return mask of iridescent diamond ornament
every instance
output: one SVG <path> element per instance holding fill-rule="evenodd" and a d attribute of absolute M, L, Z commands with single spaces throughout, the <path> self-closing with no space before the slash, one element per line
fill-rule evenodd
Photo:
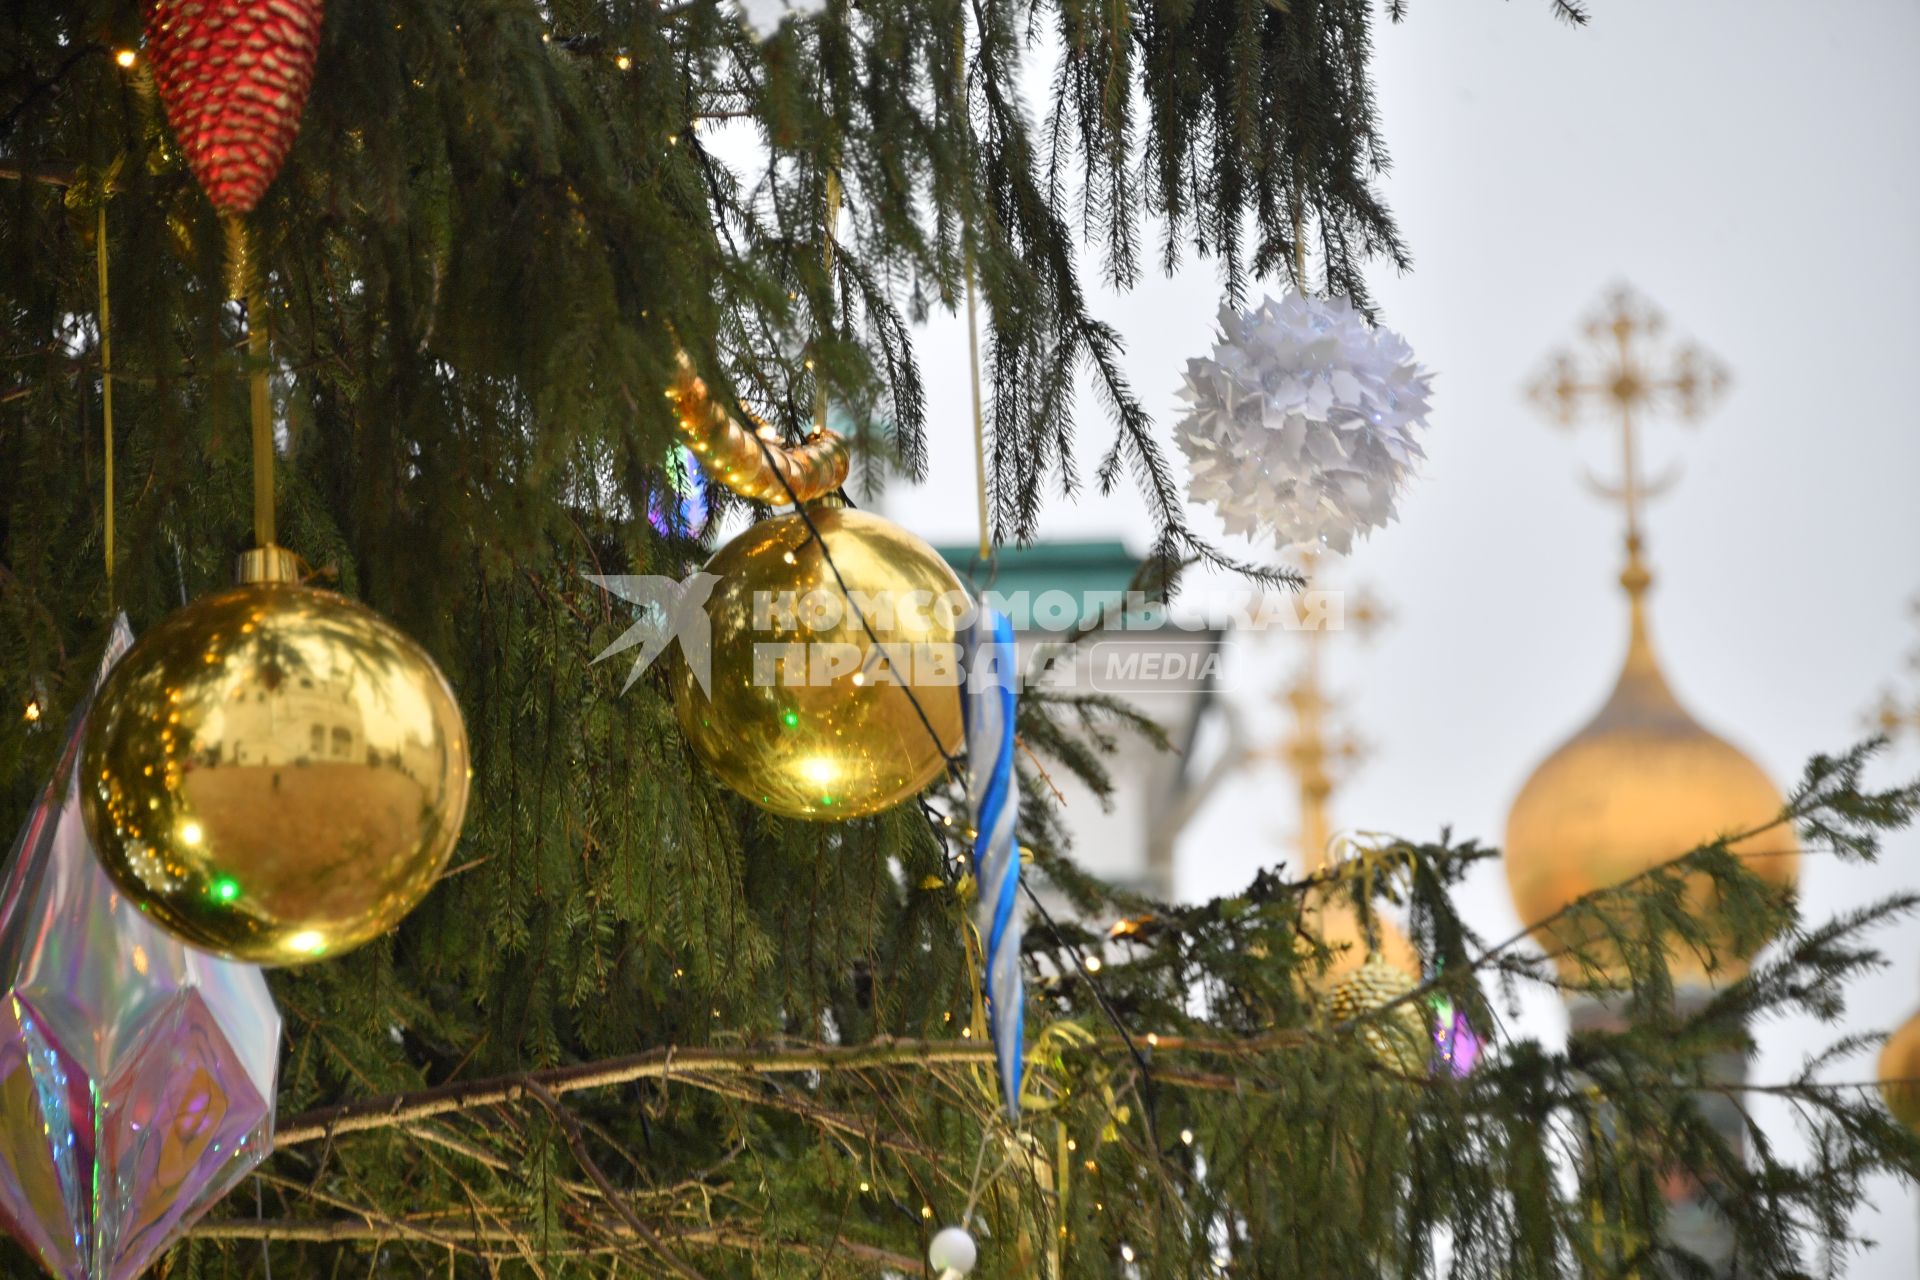
<path fill-rule="evenodd" d="M 1466 1014 L 1448 996 L 1440 995 L 1432 1003 L 1434 1022 L 1433 1038 L 1434 1042 L 1433 1071 L 1435 1075 L 1463 1079 L 1472 1073 L 1482 1051 L 1482 1041 Z"/>
<path fill-rule="evenodd" d="M 54 777 L 27 817 L 0 889 L 0 1222 L 49 1272 L 66 1280 L 131 1280 L 271 1150 L 280 1019 L 260 970 L 191 949 L 157 928 L 107 879 L 86 836 L 73 775 L 81 725 L 76 718 Z M 124 617 L 115 625 L 101 676 L 132 642 Z"/>

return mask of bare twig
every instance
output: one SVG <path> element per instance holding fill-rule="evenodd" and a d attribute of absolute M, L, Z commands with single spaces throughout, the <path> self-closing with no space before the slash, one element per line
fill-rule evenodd
<path fill-rule="evenodd" d="M 199 1239 L 316 1243 L 419 1241 L 418 1235 L 395 1224 L 350 1218 L 334 1219 L 205 1220 L 188 1233 Z M 664 1233 L 674 1243 L 687 1246 L 754 1250 L 776 1248 L 782 1252 L 816 1256 L 838 1253 L 911 1276 L 922 1269 L 918 1260 L 843 1237 L 825 1242 L 794 1242 L 770 1239 L 746 1230 L 723 1227 L 689 1227 Z M 457 1241 L 469 1245 L 510 1244 L 538 1232 L 536 1224 L 516 1222 L 486 1225 L 440 1219 L 432 1222 L 435 1242 Z M 633 1238 L 626 1224 L 610 1218 L 593 1224 L 599 1233 L 615 1240 Z M 609 1246 L 551 1250 L 549 1256 L 576 1256 L 613 1251 Z"/>
<path fill-rule="evenodd" d="M 0 179 L 33 182 L 62 188 L 72 186 L 77 180 L 77 167 L 71 164 L 39 163 L 0 158 Z"/>
<path fill-rule="evenodd" d="M 665 1049 L 549 1070 L 465 1082 L 318 1109 L 292 1117 L 276 1136 L 276 1150 L 347 1133 L 403 1126 L 438 1115 L 515 1102 L 531 1097 L 535 1086 L 557 1096 L 585 1089 L 603 1088 L 639 1080 L 666 1078 L 670 1063 L 675 1073 L 696 1072 L 708 1075 L 787 1074 L 880 1067 L 992 1062 L 993 1050 L 989 1044 L 964 1041 L 880 1039 L 863 1045 L 734 1050 Z"/>
<path fill-rule="evenodd" d="M 592 1156 L 579 1120 L 547 1088 L 529 1078 L 526 1091 L 545 1108 L 560 1127 L 576 1162 L 598 1188 L 608 1205 L 624 1225 L 675 1272 L 687 1280 L 705 1280 L 704 1276 L 676 1253 L 663 1239 L 638 1217 Z"/>

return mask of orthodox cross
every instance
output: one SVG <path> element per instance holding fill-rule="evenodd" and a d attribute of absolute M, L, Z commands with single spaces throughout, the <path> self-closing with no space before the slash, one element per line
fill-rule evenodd
<path fill-rule="evenodd" d="M 1324 865 L 1331 832 L 1329 805 L 1336 770 L 1357 764 L 1366 754 L 1366 745 L 1337 721 L 1338 703 L 1326 691 L 1321 660 L 1329 610 L 1308 609 L 1304 638 L 1305 652 L 1299 669 L 1278 695 L 1278 702 L 1290 712 L 1291 724 L 1284 738 L 1255 754 L 1278 762 L 1294 776 L 1299 793 L 1299 841 L 1303 870 L 1312 871 Z M 1385 623 L 1388 612 L 1369 594 L 1361 591 L 1346 599 L 1341 615 L 1343 631 L 1364 636 Z M 1315 576 L 1319 555 L 1311 551 L 1304 553 L 1302 569 L 1310 591 L 1324 589 Z"/>
<path fill-rule="evenodd" d="M 1913 694 L 1910 702 L 1904 701 L 1889 687 L 1881 693 L 1879 703 L 1867 717 L 1868 726 L 1883 736 L 1894 738 L 1910 732 L 1920 738 L 1920 693 Z M 1915 676 L 1920 677 L 1920 645 L 1907 655 L 1907 666 Z M 1916 595 L 1909 607 L 1916 622 L 1920 624 L 1920 595 Z"/>
<path fill-rule="evenodd" d="M 1729 383 L 1728 371 L 1720 361 L 1692 342 L 1673 342 L 1667 338 L 1665 317 L 1649 302 L 1624 284 L 1614 287 L 1583 325 L 1584 349 L 1551 352 L 1543 372 L 1528 388 L 1529 398 L 1552 422 L 1570 428 L 1595 413 L 1611 416 L 1620 427 L 1622 471 L 1618 483 L 1592 482 L 1597 491 L 1620 502 L 1625 514 L 1629 589 L 1646 579 L 1641 560 L 1640 509 L 1644 501 L 1664 491 L 1673 480 L 1671 474 L 1649 484 L 1639 476 L 1636 430 L 1645 419 L 1665 410 L 1690 423 L 1701 419 L 1716 405 Z"/>

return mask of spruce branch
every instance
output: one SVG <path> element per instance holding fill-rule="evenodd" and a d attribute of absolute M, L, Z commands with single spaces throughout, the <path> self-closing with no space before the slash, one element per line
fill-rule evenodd
<path fill-rule="evenodd" d="M 1463 1279 L 1548 1280 L 1656 1256 L 1662 1177 L 1713 1176 L 1762 1280 L 1792 1275 L 1798 1254 L 1844 1256 L 1862 1178 L 1920 1169 L 1920 1147 L 1858 1088 L 1813 1078 L 1857 1038 L 1821 1050 L 1792 1081 L 1720 1089 L 1702 1064 L 1781 1012 L 1828 1016 L 1877 957 L 1865 934 L 1912 901 L 1806 924 L 1724 847 L 1664 866 L 1622 897 L 1578 908 L 1625 958 L 1633 1026 L 1556 1050 L 1509 1035 L 1467 1082 L 1384 1069 L 1350 1023 L 1328 1025 L 1314 991 L 1335 957 L 1301 915 L 1316 900 L 1350 907 L 1363 924 L 1403 906 L 1432 981 L 1491 1034 L 1499 1024 L 1479 979 L 1601 993 L 1607 982 L 1558 981 L 1542 959 L 1477 938 L 1452 905 L 1480 845 L 1395 844 L 1375 883 L 1272 873 L 1211 904 L 1164 905 L 1086 873 L 1037 778 L 1019 816 L 1035 873 L 1093 920 L 1125 919 L 1119 939 L 1070 918 L 1027 934 L 1037 1037 L 1028 1127 L 1008 1135 L 992 1117 L 989 1049 L 951 1026 L 973 998 L 950 852 L 913 808 L 829 829 L 773 821 L 726 794 L 688 756 L 664 679 L 632 688 L 591 664 L 617 624 L 578 573 L 681 573 L 710 550 L 679 520 L 673 431 L 659 407 L 678 347 L 776 427 L 800 431 L 819 384 L 849 418 L 865 481 L 922 470 L 948 417 L 926 403 L 914 323 L 959 301 L 967 249 L 977 263 L 992 406 L 991 520 L 1006 541 L 1034 536 L 1056 495 L 1132 484 L 1145 498 L 1155 542 L 1145 591 L 1170 594 L 1176 567 L 1226 560 L 1187 524 L 1181 483 L 1094 290 L 1208 259 L 1233 299 L 1314 247 L 1315 283 L 1367 305 L 1365 272 L 1409 260 L 1379 183 L 1389 159 L 1369 75 L 1379 7 L 1368 0 L 1190 0 L 1109 6 L 981 0 L 860 0 L 757 40 L 711 1 L 530 6 L 329 0 L 321 67 L 299 141 L 256 217 L 269 244 L 286 432 L 283 523 L 305 552 L 431 650 L 460 694 L 473 745 L 474 799 L 457 866 L 392 938 L 274 982 L 289 1036 L 280 1076 L 281 1145 L 256 1185 L 182 1246 L 171 1275 L 500 1274 L 563 1280 L 671 1273 L 646 1233 L 715 1280 L 917 1273 L 915 1238 L 972 1199 L 956 1154 L 1003 1142 L 1006 1166 L 978 1196 L 984 1274 L 1114 1274 L 1131 1248 L 1144 1275 L 1433 1275 L 1442 1236 Z M 100 57 L 82 57 L 56 90 L 35 86 L 132 14 L 54 4 L 9 9 L 0 89 L 12 117 L 0 174 L 0 666 L 67 700 L 88 681 L 104 617 L 99 564 L 94 265 L 72 186 L 112 170 L 115 336 L 123 600 L 140 630 L 215 582 L 249 523 L 233 318 L 218 302 L 218 231 L 155 107 Z M 1915 792 L 1870 792 L 1854 755 L 1817 763 L 1794 813 L 1810 849 L 1863 859 L 1914 812 Z M 1106 750 L 1140 725 L 1103 700 L 1028 698 L 1019 740 L 1106 795 Z M 1688 882 L 1721 888 L 1730 937 L 1778 936 L 1740 983 L 1676 1011 L 1666 948 L 1732 955 L 1725 937 L 1684 910 Z M 1812 1142 L 1804 1159 L 1757 1133 L 1744 1171 L 1701 1120 L 1730 1094 L 1785 1104 Z M 48 737 L 0 716 L 0 789 L 19 800 L 44 783 Z M 833 274 L 819 266 L 821 182 L 830 160 L 848 190 Z M 1041 45 L 1059 59 L 1031 102 L 1022 93 Z"/>

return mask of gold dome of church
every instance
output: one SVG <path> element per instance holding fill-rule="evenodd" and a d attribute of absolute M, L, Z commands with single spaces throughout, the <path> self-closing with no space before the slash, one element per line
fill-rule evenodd
<path fill-rule="evenodd" d="M 1624 582 L 1631 600 L 1630 638 L 1625 663 L 1612 693 L 1596 715 L 1537 768 L 1523 787 L 1509 814 L 1504 859 L 1513 900 L 1524 922 L 1544 920 L 1584 894 L 1618 884 L 1724 834 L 1759 829 L 1778 817 L 1785 803 L 1779 790 L 1748 756 L 1695 721 L 1674 696 L 1655 658 L 1646 623 L 1644 597 L 1649 581 L 1634 538 Z M 1794 881 L 1799 851 L 1791 830 L 1783 825 L 1746 837 L 1731 846 L 1762 879 L 1784 886 Z M 1718 972 L 1710 976 L 1698 954 L 1679 946 L 1668 956 L 1672 975 L 1679 984 L 1729 979 L 1744 971 L 1745 957 L 1720 957 Z M 1580 965 L 1566 953 L 1572 930 L 1547 928 L 1541 938 L 1567 977 L 1576 976 Z M 1691 894 L 1697 909 L 1711 912 L 1713 887 L 1702 876 Z"/>
<path fill-rule="evenodd" d="M 1647 631 L 1645 598 L 1651 579 L 1641 555 L 1639 506 L 1668 483 L 1643 484 L 1638 468 L 1637 425 L 1662 409 L 1689 421 L 1700 418 L 1728 383 L 1725 367 L 1695 344 L 1666 345 L 1666 320 L 1651 304 L 1624 285 L 1615 288 L 1584 327 L 1588 350 L 1555 352 L 1529 394 L 1550 419 L 1569 428 L 1596 409 L 1618 426 L 1622 468 L 1617 484 L 1594 483 L 1599 492 L 1622 503 L 1627 561 L 1620 580 L 1631 601 L 1628 654 L 1613 692 L 1592 720 L 1544 761 L 1527 781 L 1509 813 L 1505 861 L 1512 896 L 1523 921 L 1537 924 L 1584 895 L 1619 884 L 1719 837 L 1769 826 L 1785 806 L 1780 793 L 1753 760 L 1694 720 L 1675 698 L 1656 660 Z M 1732 847 L 1760 877 L 1779 886 L 1793 882 L 1799 850 L 1791 830 L 1783 825 L 1737 841 Z M 1699 956 L 1683 946 L 1669 950 L 1670 974 L 1677 983 L 1694 985 L 1743 972 L 1746 957 L 1721 954 L 1712 976 Z M 1582 938 L 1563 920 L 1540 937 L 1567 977 L 1577 977 L 1581 965 L 1565 952 Z M 1713 912 L 1712 886 L 1703 875 L 1689 887 L 1696 914 Z M 1618 959 L 1589 944 L 1589 958 L 1617 971 Z"/>
<path fill-rule="evenodd" d="M 1885 1102 L 1895 1117 L 1920 1132 L 1920 1014 L 1916 1014 L 1891 1035 L 1884 1047 L 1878 1063 L 1880 1087 Z"/>

